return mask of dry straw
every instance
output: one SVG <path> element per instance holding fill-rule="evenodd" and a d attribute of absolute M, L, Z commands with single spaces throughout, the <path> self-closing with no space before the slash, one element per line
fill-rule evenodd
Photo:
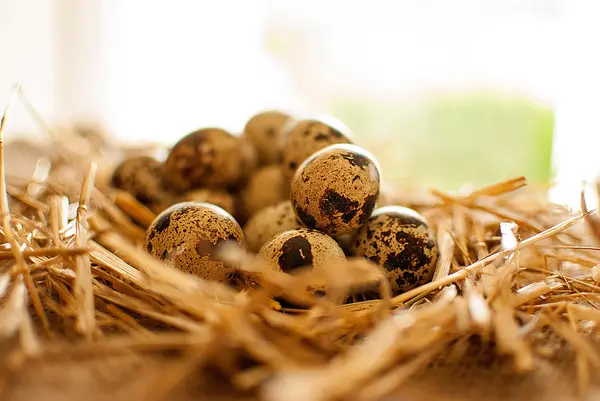
<path fill-rule="evenodd" d="M 332 266 L 332 274 L 320 277 L 311 272 L 295 277 L 270 272 L 245 253 L 232 248 L 226 256 L 241 262 L 240 276 L 256 284 L 240 290 L 182 273 L 153 259 L 139 247 L 146 226 L 155 215 L 132 197 L 95 184 L 96 168 L 88 153 L 63 160 L 73 169 L 84 169 L 79 193 L 70 193 L 58 175 L 38 173 L 28 182 L 7 184 L 2 145 L 0 141 L 0 206 L 2 214 L 0 253 L 0 338 L 15 341 L 5 362 L 13 378 L 29 360 L 66 360 L 131 354 L 164 359 L 154 378 L 141 394 L 144 399 L 167 399 L 195 372 L 218 371 L 237 392 L 254 394 L 266 400 L 336 400 L 350 397 L 370 401 L 398 391 L 414 375 L 447 358 L 461 358 L 467 340 L 476 337 L 512 360 L 514 374 L 529 372 L 552 351 L 538 343 L 558 335 L 562 347 L 574 349 L 579 389 L 583 393 L 600 365 L 600 357 L 589 338 L 598 319 L 600 250 L 590 232 L 600 239 L 600 223 L 583 205 L 584 215 L 576 215 L 545 200 L 540 190 L 528 189 L 524 178 L 511 179 L 464 195 L 453 195 L 435 191 L 423 196 L 395 194 L 395 201 L 423 212 L 435 228 L 441 252 L 433 282 L 392 298 L 379 270 L 370 271 L 356 265 Z M 378 284 L 382 299 L 346 304 L 342 302 L 353 289 Z M 15 88 L 10 106 L 19 99 L 55 142 L 59 136 L 26 100 L 20 88 Z M 325 282 L 332 290 L 326 297 L 317 298 L 305 290 L 307 282 Z M 277 296 L 303 304 L 306 308 L 283 308 L 273 299 Z M 68 132 L 63 133 L 60 146 L 68 146 Z M 7 109 L 0 125 L 0 134 L 9 114 Z"/>

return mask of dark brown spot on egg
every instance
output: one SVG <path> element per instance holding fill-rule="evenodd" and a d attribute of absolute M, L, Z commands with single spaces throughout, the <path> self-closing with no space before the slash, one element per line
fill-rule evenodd
<path fill-rule="evenodd" d="M 409 259 L 411 266 L 415 267 L 429 264 L 432 259 L 431 254 L 427 255 L 424 251 L 431 250 L 435 245 L 435 240 L 431 237 L 427 238 L 414 236 L 404 232 L 396 232 L 396 240 L 401 243 L 405 243 L 405 250 L 409 251 L 411 255 Z"/>
<path fill-rule="evenodd" d="M 380 263 L 380 257 L 377 255 L 373 255 L 375 256 L 371 256 L 368 258 L 378 264 Z"/>
<path fill-rule="evenodd" d="M 171 213 L 165 213 L 160 216 L 156 222 L 155 226 L 154 224 L 155 232 L 156 232 L 160 234 L 161 233 L 170 226 L 170 221 Z"/>
<path fill-rule="evenodd" d="M 398 288 L 403 288 L 408 286 L 412 286 L 413 287 L 418 285 L 420 277 L 416 275 L 412 272 L 405 271 L 400 275 L 396 278 L 395 283 Z"/>
<path fill-rule="evenodd" d="M 401 252 L 388 254 L 384 266 L 387 270 L 401 269 L 403 270 L 412 269 L 427 265 L 431 262 L 431 257 L 428 257 L 424 252 L 425 242 L 420 239 L 416 239 L 408 234 L 399 232 L 395 234 L 398 239 L 399 235 L 403 238 L 397 242 L 404 244 L 404 248 Z"/>
<path fill-rule="evenodd" d="M 302 209 L 295 206 L 295 210 L 298 217 L 301 222 L 305 225 L 310 228 L 314 228 L 316 225 L 316 220 Z"/>
<path fill-rule="evenodd" d="M 278 260 L 280 266 L 282 271 L 289 273 L 299 267 L 307 266 L 311 265 L 313 261 L 312 248 L 311 244 L 305 237 L 299 236 L 295 236 L 285 241 L 281 247 L 282 253 Z"/>
<path fill-rule="evenodd" d="M 361 211 L 362 212 L 359 218 L 359 222 L 362 226 L 362 224 L 366 223 L 375 207 L 378 197 L 378 192 L 377 194 L 371 195 L 367 197 L 362 206 Z"/>
<path fill-rule="evenodd" d="M 357 211 L 359 205 L 359 201 L 353 201 L 346 197 L 331 189 L 326 190 L 319 204 L 320 212 L 326 215 L 331 215 L 337 212 L 342 213 L 342 220 L 347 223 L 353 218 Z"/>
<path fill-rule="evenodd" d="M 391 230 L 387 230 L 381 232 L 380 240 L 386 245 L 389 246 L 391 245 L 392 237 L 391 239 L 392 232 Z"/>
<path fill-rule="evenodd" d="M 359 154 L 355 152 L 347 152 L 349 153 L 344 153 L 341 155 L 343 159 L 347 160 L 352 166 L 357 166 L 361 168 L 365 168 L 371 165 L 373 161 L 369 158 L 363 155 Z"/>
<path fill-rule="evenodd" d="M 351 212 L 344 213 L 342 216 L 342 220 L 344 223 L 348 223 L 355 217 L 356 213 L 356 211 L 349 211 Z"/>

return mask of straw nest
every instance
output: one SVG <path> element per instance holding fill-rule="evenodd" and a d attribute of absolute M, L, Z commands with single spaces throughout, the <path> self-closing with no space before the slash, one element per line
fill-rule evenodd
<path fill-rule="evenodd" d="M 328 277 L 288 276 L 263 269 L 252 256 L 231 248 L 226 256 L 241 262 L 240 275 L 251 276 L 256 285 L 239 290 L 182 273 L 153 259 L 139 247 L 145 228 L 155 215 L 128 195 L 107 188 L 106 171 L 93 147 L 81 147 L 81 136 L 46 128 L 53 135 L 51 158 L 40 158 L 32 176 L 28 180 L 3 167 L 0 176 L 0 204 L 3 218 L 0 233 L 0 334 L 3 356 L 1 390 L 7 391 L 27 368 L 50 361 L 64 363 L 73 360 L 110 360 L 123 355 L 138 361 L 135 369 L 150 364 L 152 373 L 137 394 L 142 399 L 167 399 L 188 382 L 214 376 L 236 394 L 255 396 L 265 400 L 373 400 L 401 390 L 417 374 L 449 359 L 458 360 L 477 342 L 511 362 L 512 374 L 526 374 L 564 348 L 573 350 L 578 388 L 584 391 L 600 366 L 600 358 L 593 344 L 600 298 L 600 249 L 595 246 L 600 230 L 593 214 L 574 215 L 564 208 L 547 202 L 544 190 L 527 188 L 525 178 L 512 179 L 458 196 L 434 191 L 424 194 L 395 192 L 393 202 L 414 208 L 424 214 L 435 228 L 441 253 L 433 282 L 392 298 L 382 272 L 354 266 L 333 267 Z M 355 288 L 378 283 L 381 299 L 344 304 L 342 300 Z M 318 278 L 335 290 L 320 299 L 302 289 Z M 273 300 L 279 294 L 308 305 L 306 309 L 287 309 Z M 38 114 L 26 103 L 34 117 Z"/>

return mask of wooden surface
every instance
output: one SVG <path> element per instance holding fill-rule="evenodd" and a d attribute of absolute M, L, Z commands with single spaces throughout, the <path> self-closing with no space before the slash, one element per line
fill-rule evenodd
<path fill-rule="evenodd" d="M 158 384 L 164 380 L 165 359 L 151 359 L 130 354 L 126 355 L 79 360 L 58 360 L 54 362 L 31 361 L 24 364 L 19 371 L 3 375 L 4 383 L 1 400 L 28 401 L 40 400 L 57 401 L 82 400 L 97 401 L 142 400 L 147 401 L 170 400 L 176 401 L 199 400 L 227 401 L 232 400 L 258 400 L 255 394 L 240 394 L 233 391 L 227 381 L 217 375 L 195 371 L 189 372 L 188 378 L 181 382 L 168 392 Z M 385 397 L 385 401 L 402 400 L 418 401 L 423 400 L 542 400 L 546 401 L 578 399 L 574 384 L 576 379 L 571 365 L 539 360 L 535 371 L 525 376 L 516 376 L 509 372 L 506 362 L 487 358 L 432 367 L 408 383 L 393 395 Z M 587 399 L 600 399 L 600 392 L 598 386 L 592 386 Z"/>

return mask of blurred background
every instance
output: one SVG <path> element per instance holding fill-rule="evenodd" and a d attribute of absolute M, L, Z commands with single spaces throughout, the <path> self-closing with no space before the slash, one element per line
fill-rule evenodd
<path fill-rule="evenodd" d="M 187 132 L 203 126 L 220 126 L 239 132 L 252 114 L 269 107 L 300 114 L 329 113 L 343 120 L 354 132 L 358 142 L 371 150 L 380 160 L 387 180 L 405 185 L 458 191 L 465 184 L 482 185 L 522 174 L 540 185 L 553 185 L 552 196 L 559 202 L 577 205 L 581 180 L 592 180 L 600 170 L 600 134 L 596 125 L 600 87 L 600 59 L 595 49 L 600 35 L 600 2 L 571 0 L 401 0 L 341 1 L 234 0 L 204 1 L 96 0 L 0 0 L 0 102 L 8 98 L 11 84 L 19 82 L 34 105 L 52 123 L 97 122 L 123 141 L 134 143 L 149 141 L 172 143 Z M 25 110 L 16 107 L 7 130 L 7 137 L 42 134 Z"/>

